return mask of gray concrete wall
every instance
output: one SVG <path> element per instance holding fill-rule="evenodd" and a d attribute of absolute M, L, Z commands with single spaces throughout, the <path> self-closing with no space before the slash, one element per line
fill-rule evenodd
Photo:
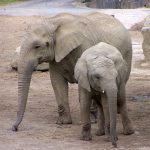
<path fill-rule="evenodd" d="M 109 8 L 135 8 L 142 7 L 146 4 L 146 0 L 96 0 L 96 4 L 97 8 L 104 8 L 102 9 Z"/>

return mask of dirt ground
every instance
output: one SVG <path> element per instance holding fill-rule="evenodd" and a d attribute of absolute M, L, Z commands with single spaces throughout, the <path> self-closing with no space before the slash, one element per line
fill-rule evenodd
<path fill-rule="evenodd" d="M 108 150 L 112 148 L 111 143 L 105 142 L 103 136 L 98 138 L 95 134 L 97 127 L 96 123 L 92 125 L 92 132 L 93 140 L 89 142 L 81 141 L 79 139 L 81 129 L 79 105 L 77 90 L 77 85 L 70 85 L 70 92 L 69 90 L 71 112 L 73 121 L 73 125 L 56 125 L 55 123 L 57 119 L 57 106 L 55 98 L 49 78 L 49 72 L 34 72 L 31 84 L 27 107 L 24 119 L 17 133 L 11 131 L 11 127 L 14 122 L 16 117 L 17 105 L 17 72 L 11 70 L 10 65 L 11 60 L 13 57 L 13 53 L 17 46 L 19 46 L 22 39 L 28 23 L 38 21 L 39 17 L 14 17 L 0 16 L 0 130 L 0 150 Z M 133 55 L 133 67 L 130 79 L 127 85 L 127 94 L 129 114 L 134 126 L 135 134 L 128 136 L 123 135 L 121 122 L 119 116 L 118 117 L 117 131 L 119 136 L 118 147 L 117 149 L 124 150 L 150 150 L 150 79 L 150 71 L 148 67 L 141 67 L 141 61 L 142 63 L 144 58 L 141 48 L 142 37 L 140 33 L 136 31 L 130 31 L 133 41 L 133 46 L 134 50 Z"/>

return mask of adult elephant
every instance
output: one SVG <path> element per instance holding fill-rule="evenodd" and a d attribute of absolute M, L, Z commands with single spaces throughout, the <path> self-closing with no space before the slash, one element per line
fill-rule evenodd
<path fill-rule="evenodd" d="M 58 105 L 58 111 L 59 115 L 57 123 L 62 124 L 67 124 L 72 123 L 68 101 L 68 83 L 75 83 L 76 81 L 74 77 L 74 68 L 76 63 L 78 59 L 85 50 L 90 47 L 102 41 L 112 45 L 119 49 L 122 55 L 128 64 L 129 67 L 128 72 L 129 77 L 131 67 L 132 47 L 130 37 L 126 29 L 118 20 L 111 16 L 100 13 L 93 13 L 79 16 L 68 14 L 60 14 L 52 18 L 48 21 L 38 25 L 31 27 L 30 31 L 27 34 L 25 39 L 22 43 L 20 57 L 18 67 L 18 97 L 19 105 L 17 115 L 17 119 L 15 123 L 12 128 L 13 131 L 17 131 L 18 127 L 22 120 L 25 110 L 29 89 L 31 78 L 32 73 L 35 67 L 40 63 L 45 62 L 49 62 L 50 70 L 50 76 L 52 84 Z"/>

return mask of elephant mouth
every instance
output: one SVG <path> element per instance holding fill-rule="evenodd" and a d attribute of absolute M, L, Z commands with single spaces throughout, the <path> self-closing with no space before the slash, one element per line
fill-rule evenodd
<path fill-rule="evenodd" d="M 96 87 L 92 87 L 95 91 L 100 92 L 103 90 L 101 88 L 97 86 L 98 87 L 94 86 Z"/>
<path fill-rule="evenodd" d="M 96 86 L 98 87 L 94 86 L 96 87 L 91 87 L 95 90 L 93 91 L 99 92 L 103 94 L 105 93 L 105 90 L 100 87 Z"/>
<path fill-rule="evenodd" d="M 41 57 L 39 58 L 38 59 L 38 64 L 40 64 L 44 62 L 49 62 L 49 60 L 50 59 Z"/>

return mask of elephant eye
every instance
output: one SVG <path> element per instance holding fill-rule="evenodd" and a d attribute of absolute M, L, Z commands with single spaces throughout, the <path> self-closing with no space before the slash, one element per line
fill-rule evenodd
<path fill-rule="evenodd" d="M 42 46 L 39 45 L 35 45 L 35 49 L 38 49 Z"/>
<path fill-rule="evenodd" d="M 98 80 L 102 77 L 98 74 L 95 74 L 94 77 Z"/>
<path fill-rule="evenodd" d="M 46 47 L 49 47 L 49 42 L 46 42 Z"/>

